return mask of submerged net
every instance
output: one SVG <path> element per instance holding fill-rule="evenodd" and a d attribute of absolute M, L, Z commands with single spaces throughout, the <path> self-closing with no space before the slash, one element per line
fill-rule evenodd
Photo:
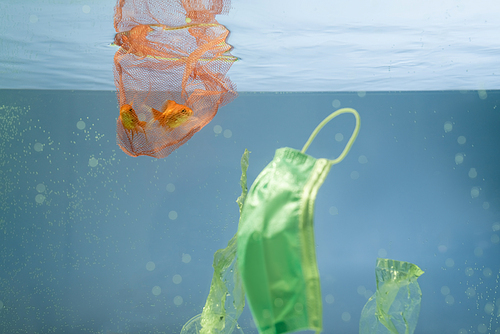
<path fill-rule="evenodd" d="M 114 43 L 120 47 L 114 58 L 114 73 L 120 111 L 120 115 L 117 122 L 117 142 L 124 152 L 132 156 L 146 155 L 158 158 L 165 157 L 182 145 L 214 117 L 219 107 L 229 103 L 236 95 L 235 86 L 225 75 L 236 58 L 229 54 L 231 46 L 226 43 L 229 31 L 215 20 L 215 15 L 228 13 L 231 0 L 119 0 L 115 9 L 115 28 L 117 32 Z"/>

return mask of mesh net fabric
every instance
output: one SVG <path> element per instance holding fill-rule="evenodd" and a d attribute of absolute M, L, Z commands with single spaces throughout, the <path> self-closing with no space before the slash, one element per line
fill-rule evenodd
<path fill-rule="evenodd" d="M 121 47 L 114 56 L 114 70 L 119 106 L 131 105 L 140 120 L 147 124 L 138 131 L 132 131 L 124 126 L 119 117 L 117 124 L 117 142 L 124 152 L 132 156 L 146 155 L 158 158 L 166 157 L 190 138 L 214 117 L 219 107 L 228 103 L 236 97 L 235 85 L 225 75 L 236 58 L 229 54 L 231 46 L 226 43 L 229 31 L 215 20 L 215 15 L 227 13 L 231 1 L 213 0 L 178 0 L 174 1 L 146 0 L 120 0 L 115 9 L 115 44 Z M 161 111 L 168 99 L 192 109 L 193 115 L 182 125 L 174 128 L 162 127 L 155 120 L 151 111 L 153 108 Z"/>

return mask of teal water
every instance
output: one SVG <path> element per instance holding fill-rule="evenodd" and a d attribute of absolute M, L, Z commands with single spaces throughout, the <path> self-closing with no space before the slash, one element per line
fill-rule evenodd
<path fill-rule="evenodd" d="M 248 174 L 249 185 L 273 157 L 275 149 L 286 146 L 300 149 L 318 123 L 339 107 L 354 107 L 361 115 L 360 134 L 346 159 L 333 167 L 316 200 L 315 223 L 318 265 L 322 282 L 324 333 L 357 333 L 361 310 L 375 289 L 375 263 L 377 256 L 415 263 L 426 272 L 418 279 L 422 292 L 422 305 L 416 333 L 500 333 L 500 265 L 498 259 L 500 252 L 500 91 L 480 91 L 328 93 L 241 93 L 235 101 L 220 109 L 213 121 L 167 158 L 129 157 L 116 145 L 116 120 L 118 112 L 115 92 L 107 91 L 0 90 L 0 333 L 179 333 L 183 324 L 202 310 L 211 284 L 213 252 L 225 246 L 236 231 L 239 216 L 236 199 L 240 194 L 240 158 L 245 148 L 251 150 Z M 353 118 L 344 114 L 325 126 L 307 152 L 315 157 L 333 158 L 341 152 L 355 126 Z M 239 321 L 244 333 L 257 333 L 247 306 Z"/>

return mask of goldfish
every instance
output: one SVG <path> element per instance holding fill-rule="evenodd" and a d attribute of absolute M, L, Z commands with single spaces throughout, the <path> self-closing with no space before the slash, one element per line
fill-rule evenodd
<path fill-rule="evenodd" d="M 150 33 L 154 31 L 153 26 L 158 26 L 153 24 L 151 25 L 138 25 L 132 28 L 131 30 L 117 33 L 114 39 L 114 44 L 123 48 L 127 53 L 131 53 L 135 55 L 140 58 L 144 58 L 149 55 L 154 56 L 161 56 L 162 54 L 157 51 L 154 44 L 149 41 L 148 36 Z"/>
<path fill-rule="evenodd" d="M 145 128 L 146 128 L 147 123 L 143 121 L 140 121 L 135 111 L 132 106 L 128 104 L 121 105 L 119 119 L 123 126 L 126 131 L 127 132 L 131 133 L 132 139 L 133 140 L 134 135 L 141 131 L 143 132 L 147 139 Z"/>
<path fill-rule="evenodd" d="M 168 131 L 171 131 L 176 128 L 180 126 L 190 119 L 193 113 L 192 109 L 186 106 L 179 104 L 172 100 L 167 100 L 162 108 L 164 112 L 161 112 L 153 108 L 152 109 L 153 116 L 154 120 L 158 121 L 159 125 L 163 127 Z"/>

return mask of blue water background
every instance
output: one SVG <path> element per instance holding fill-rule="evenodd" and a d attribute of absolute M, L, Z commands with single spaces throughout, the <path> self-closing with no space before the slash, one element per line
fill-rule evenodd
<path fill-rule="evenodd" d="M 227 15 L 218 15 L 217 20 L 231 31 L 227 42 L 234 47 L 232 54 L 241 59 L 232 66 L 228 74 L 240 91 L 382 91 L 461 90 L 500 89 L 500 73 L 498 69 L 498 56 L 500 49 L 497 36 L 500 29 L 500 7 L 497 0 L 430 0 L 408 1 L 393 0 L 375 1 L 366 0 L 344 1 L 316 0 L 306 3 L 295 1 L 231 0 L 231 9 Z M 116 32 L 113 25 L 115 0 L 0 0 L 0 89 L 113 90 L 113 56 L 118 48 L 110 46 Z"/>
<path fill-rule="evenodd" d="M 315 231 L 323 300 L 324 333 L 357 333 L 361 311 L 371 293 L 375 291 L 375 261 L 378 256 L 415 263 L 426 272 L 418 280 L 422 290 L 421 312 L 416 333 L 499 333 L 500 217 L 500 91 L 464 91 L 349 93 L 241 93 L 235 101 L 220 109 L 214 120 L 188 142 L 165 159 L 126 156 L 116 144 L 115 133 L 118 110 L 114 91 L 76 91 L 0 90 L 0 173 L 2 188 L 0 196 L 0 333 L 179 333 L 183 324 L 202 310 L 211 282 L 213 253 L 224 247 L 236 231 L 239 214 L 235 200 L 240 194 L 240 159 L 245 147 L 251 151 L 248 173 L 249 185 L 273 157 L 275 149 L 286 146 L 300 149 L 316 125 L 338 107 L 355 107 L 362 117 L 360 134 L 345 160 L 334 166 L 318 194 L 315 211 Z M 342 114 L 322 130 L 307 152 L 314 157 L 334 158 L 341 152 L 354 127 L 354 117 Z M 257 333 L 247 306 L 239 322 L 245 333 Z M 153 271 L 146 270 L 149 262 L 156 264 Z M 152 293 L 156 286 L 162 290 L 158 296 Z"/>

